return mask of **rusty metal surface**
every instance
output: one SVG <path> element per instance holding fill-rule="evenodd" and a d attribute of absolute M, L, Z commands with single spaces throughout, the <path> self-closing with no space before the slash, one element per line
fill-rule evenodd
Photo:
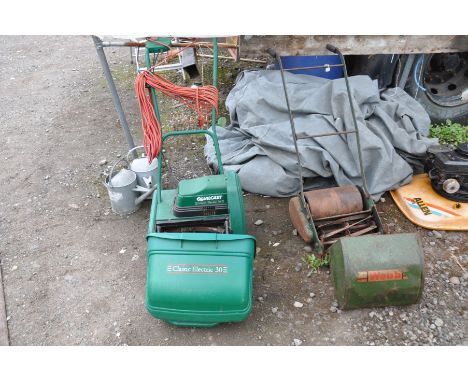
<path fill-rule="evenodd" d="M 328 43 L 338 46 L 344 55 L 390 54 L 446 53 L 453 52 L 463 52 L 468 51 L 468 36 L 464 35 L 418 35 L 414 36 L 408 35 L 342 35 L 263 35 L 247 36 L 243 35 L 240 40 L 240 57 L 255 57 L 268 56 L 265 52 L 267 48 L 271 48 L 281 55 L 323 55 L 330 54 L 325 47 Z"/>
<path fill-rule="evenodd" d="M 326 253 L 331 245 L 335 244 L 341 237 L 355 237 L 371 233 L 377 234 L 382 233 L 379 220 L 372 208 L 364 210 L 364 202 L 361 194 L 358 188 L 353 185 L 344 186 L 310 191 L 305 193 L 305 198 L 314 221 L 313 228 L 316 232 L 316 239 L 324 249 Z M 295 197 L 290 200 L 289 207 L 290 218 L 294 226 L 303 240 L 309 243 L 314 239 L 313 232 L 302 209 L 299 197 Z"/>
<path fill-rule="evenodd" d="M 322 234 L 322 239 L 326 239 L 337 235 L 349 230 L 359 228 L 359 229 L 368 227 L 367 222 L 368 220 L 372 218 L 372 217 L 373 216 L 369 215 L 363 218 L 353 222 L 350 222 L 355 219 L 351 219 L 348 221 L 343 221 L 341 224 L 343 225 L 338 228 L 335 228 L 329 231 Z M 352 236 L 353 234 L 349 235 Z"/>
<path fill-rule="evenodd" d="M 313 235 L 312 231 L 310 230 L 308 221 L 305 215 L 302 211 L 301 203 L 299 197 L 294 197 L 290 199 L 289 206 L 289 213 L 291 221 L 293 225 L 296 229 L 299 235 L 305 242 L 309 243 L 312 241 Z"/>
<path fill-rule="evenodd" d="M 136 47 L 145 47 L 146 41 L 105 41 L 101 43 L 105 47 L 113 46 Z M 192 46 L 196 48 L 213 48 L 213 43 L 206 41 L 198 41 L 194 42 L 172 42 L 170 47 L 178 47 L 183 48 Z M 228 43 L 218 42 L 218 48 L 234 50 L 238 50 L 238 45 L 232 43 Z"/>
<path fill-rule="evenodd" d="M 370 233 L 379 233 L 378 222 L 376 221 L 371 209 L 367 210 L 344 215 L 332 216 L 315 221 L 315 224 L 321 244 L 327 249 L 341 238 L 346 236 L 355 237 Z"/>
<path fill-rule="evenodd" d="M 327 217 L 340 215 L 363 211 L 363 202 L 361 194 L 357 188 L 351 184 L 347 186 L 336 187 L 305 192 L 305 197 L 310 209 L 313 219 L 319 219 Z"/>
<path fill-rule="evenodd" d="M 360 192 L 356 186 L 352 185 L 309 191 L 305 193 L 305 198 L 314 221 L 312 230 L 302 209 L 299 197 L 292 198 L 289 203 L 289 212 L 291 221 L 301 238 L 307 243 L 311 243 L 314 238 L 313 229 L 316 230 L 316 238 L 325 250 L 325 253 L 331 245 L 337 242 L 340 238 L 348 236 L 355 237 L 370 233 L 381 233 L 379 226 L 379 222 L 374 213 L 373 209 L 364 210 L 363 200 Z"/>

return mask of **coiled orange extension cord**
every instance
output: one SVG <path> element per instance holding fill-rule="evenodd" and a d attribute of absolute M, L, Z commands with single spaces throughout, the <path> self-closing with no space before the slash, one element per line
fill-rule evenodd
<path fill-rule="evenodd" d="M 150 89 L 146 90 L 147 85 L 159 91 L 165 95 L 178 100 L 197 113 L 199 120 L 200 129 L 204 127 L 205 117 L 214 107 L 217 115 L 218 111 L 218 89 L 211 85 L 192 88 L 179 86 L 157 74 L 145 70 L 137 75 L 135 82 L 135 90 L 137 97 L 141 115 L 141 124 L 144 134 L 144 148 L 150 163 L 158 156 L 161 148 L 162 135 L 160 122 L 156 118 L 152 101 Z"/>

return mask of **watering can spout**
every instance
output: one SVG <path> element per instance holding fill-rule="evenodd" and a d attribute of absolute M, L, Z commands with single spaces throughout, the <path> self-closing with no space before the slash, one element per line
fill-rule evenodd
<path fill-rule="evenodd" d="M 153 193 L 157 187 L 156 185 L 149 189 L 137 198 L 135 200 L 135 206 L 137 206 L 142 203 L 145 199 Z M 145 189 L 137 185 L 137 188 L 134 189 L 134 191 L 141 191 Z"/>
<path fill-rule="evenodd" d="M 156 168 L 149 167 L 146 157 L 134 159 L 131 163 L 127 158 L 121 158 L 115 162 L 111 168 L 106 180 L 104 184 L 108 191 L 112 209 L 116 213 L 120 215 L 127 215 L 136 211 L 143 201 L 151 195 L 157 187 L 152 185 L 152 181 L 154 177 L 157 166 L 157 161 L 155 164 Z M 123 168 L 114 176 L 114 170 L 120 161 L 126 162 L 127 167 Z"/>

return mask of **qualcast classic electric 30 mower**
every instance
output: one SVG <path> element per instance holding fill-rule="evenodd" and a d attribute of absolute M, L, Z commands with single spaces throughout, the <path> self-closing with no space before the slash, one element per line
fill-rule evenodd
<path fill-rule="evenodd" d="M 246 228 L 242 192 L 238 175 L 234 172 L 224 172 L 216 133 L 215 108 L 212 108 L 212 131 L 200 129 L 167 132 L 161 136 L 158 157 L 157 189 L 153 196 L 147 238 L 147 264 L 146 307 L 152 316 L 180 326 L 207 327 L 224 322 L 243 321 L 250 313 L 252 306 L 253 262 L 255 251 L 255 237 L 246 234 Z M 177 189 L 162 190 L 163 146 L 168 137 L 207 134 L 214 143 L 218 164 L 218 174 L 194 179 L 186 179 L 179 182 Z M 149 55 L 169 50 L 168 42 L 148 41 L 147 46 L 147 68 L 151 67 Z M 214 39 L 213 86 L 217 87 L 217 39 Z M 155 89 L 150 87 L 153 111 L 158 121 L 160 120 Z"/>

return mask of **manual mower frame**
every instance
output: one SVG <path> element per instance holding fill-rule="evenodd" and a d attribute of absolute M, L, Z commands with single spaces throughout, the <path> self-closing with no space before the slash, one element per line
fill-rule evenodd
<path fill-rule="evenodd" d="M 337 54 L 340 58 L 341 64 L 332 66 L 342 67 L 354 126 L 354 130 L 321 134 L 309 135 L 310 138 L 317 138 L 329 136 L 340 135 L 356 134 L 358 157 L 360 171 L 362 182 L 362 188 L 358 188 L 363 197 L 365 210 L 371 214 L 376 224 L 379 233 L 383 233 L 383 228 L 374 202 L 370 196 L 364 171 L 359 131 L 359 128 L 356 119 L 351 90 L 349 83 L 346 65 L 343 55 L 339 49 L 331 44 L 327 44 L 326 47 L 331 53 Z M 325 244 L 321 242 L 308 204 L 305 198 L 302 171 L 302 165 L 297 142 L 298 138 L 296 133 L 292 111 L 290 106 L 284 73 L 285 70 L 280 56 L 273 49 L 267 49 L 268 53 L 277 60 L 280 70 L 284 93 L 288 110 L 294 145 L 298 163 L 298 169 L 300 180 L 300 187 L 299 198 L 301 210 L 307 220 L 307 227 L 310 231 L 312 236 L 311 243 L 316 251 L 320 254 L 325 253 Z M 329 67 L 331 65 L 323 65 L 321 66 L 315 66 L 293 69 L 312 70 L 321 69 Z M 340 218 L 342 216 L 332 216 L 326 219 Z"/>

